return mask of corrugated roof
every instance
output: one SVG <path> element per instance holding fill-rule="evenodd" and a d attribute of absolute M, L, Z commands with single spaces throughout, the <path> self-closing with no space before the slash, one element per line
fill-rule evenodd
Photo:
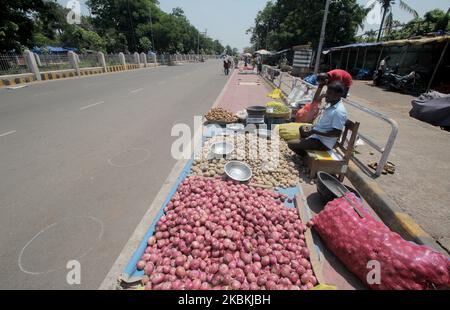
<path fill-rule="evenodd" d="M 363 43 L 356 43 L 342 46 L 334 47 L 328 49 L 324 51 L 325 55 L 331 51 L 334 51 L 349 48 L 365 47 L 376 46 L 392 46 L 415 45 L 422 45 L 432 43 L 436 43 L 441 42 L 450 41 L 450 36 L 446 35 L 447 36 L 443 36 L 428 38 L 415 39 L 397 40 L 383 42 Z"/>

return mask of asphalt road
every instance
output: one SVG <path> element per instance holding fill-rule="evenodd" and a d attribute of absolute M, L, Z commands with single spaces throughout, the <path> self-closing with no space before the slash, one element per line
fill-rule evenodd
<path fill-rule="evenodd" d="M 25 88 L 14 90 L 0 89 L 0 289 L 97 289 L 154 198 L 175 163 L 170 152 L 174 139 L 171 135 L 172 126 L 177 123 L 185 123 L 193 127 L 193 115 L 201 115 L 211 107 L 228 79 L 220 71 L 220 63 L 212 60 L 205 63 L 137 70 L 89 77 L 32 84 Z M 77 268 L 66 264 L 73 260 L 80 262 L 81 285 L 68 285 L 66 275 L 73 275 Z"/>

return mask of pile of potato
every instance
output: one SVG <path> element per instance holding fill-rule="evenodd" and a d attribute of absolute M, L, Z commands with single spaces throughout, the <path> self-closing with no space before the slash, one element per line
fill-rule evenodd
<path fill-rule="evenodd" d="M 217 108 L 213 108 L 208 112 L 205 115 L 205 117 L 208 121 L 213 122 L 223 122 L 228 123 L 237 122 L 238 118 L 232 113 L 222 108 L 218 107 Z"/>
<path fill-rule="evenodd" d="M 224 167 L 226 163 L 232 160 L 238 160 L 246 163 L 252 168 L 253 176 L 250 182 L 257 184 L 275 187 L 280 187 L 284 188 L 296 186 L 299 181 L 299 171 L 300 169 L 299 158 L 288 148 L 287 143 L 280 139 L 278 140 L 279 158 L 272 150 L 273 141 L 258 137 L 256 134 L 249 134 L 237 134 L 229 136 L 216 136 L 205 142 L 201 154 L 197 154 L 191 169 L 191 173 L 199 176 L 212 177 L 224 175 Z M 235 148 L 234 152 L 226 158 L 215 158 L 211 159 L 210 150 L 211 146 L 215 143 L 224 141 L 233 144 Z"/>

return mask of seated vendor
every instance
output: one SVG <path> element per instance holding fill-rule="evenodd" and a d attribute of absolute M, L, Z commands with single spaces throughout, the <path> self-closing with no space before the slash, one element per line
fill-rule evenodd
<path fill-rule="evenodd" d="M 321 95 L 323 85 L 318 87 L 314 100 L 320 101 L 325 97 L 327 104 L 317 124 L 309 132 L 305 132 L 300 127 L 302 139 L 288 141 L 288 145 L 291 150 L 300 155 L 305 151 L 310 150 L 325 151 L 333 149 L 342 133 L 347 121 L 347 112 L 342 100 L 342 98 L 345 92 L 345 85 L 340 81 L 328 83 L 326 95 Z"/>
<path fill-rule="evenodd" d="M 335 69 L 325 73 L 320 73 L 317 77 L 317 82 L 321 85 L 326 85 L 333 82 L 337 81 L 341 81 L 343 83 L 345 87 L 345 91 L 342 97 L 347 98 L 349 90 L 353 83 L 352 77 L 351 74 L 344 70 L 340 69 Z"/>

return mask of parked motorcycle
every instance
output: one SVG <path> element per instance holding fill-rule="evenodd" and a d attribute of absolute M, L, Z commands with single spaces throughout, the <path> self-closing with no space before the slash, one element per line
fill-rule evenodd
<path fill-rule="evenodd" d="M 421 78 L 419 74 L 418 74 L 414 71 L 413 71 L 408 74 L 404 76 L 398 75 L 399 74 L 389 73 L 387 76 L 387 80 L 389 81 L 387 85 L 389 89 L 403 92 L 412 93 L 420 92 L 416 87 Z"/>
<path fill-rule="evenodd" d="M 374 85 L 379 86 L 386 86 L 389 84 L 390 80 L 390 74 L 394 73 L 392 72 L 394 71 L 388 68 L 384 71 L 380 70 L 376 70 L 374 73 L 373 77 L 373 81 Z"/>
<path fill-rule="evenodd" d="M 408 74 L 403 76 L 396 73 L 396 70 L 388 69 L 383 72 L 379 70 L 376 70 L 373 79 L 374 85 L 387 88 L 387 89 L 397 91 L 409 93 L 414 94 L 421 94 L 420 87 L 417 86 L 420 83 L 421 79 L 420 75 L 417 72 L 413 71 Z"/>

